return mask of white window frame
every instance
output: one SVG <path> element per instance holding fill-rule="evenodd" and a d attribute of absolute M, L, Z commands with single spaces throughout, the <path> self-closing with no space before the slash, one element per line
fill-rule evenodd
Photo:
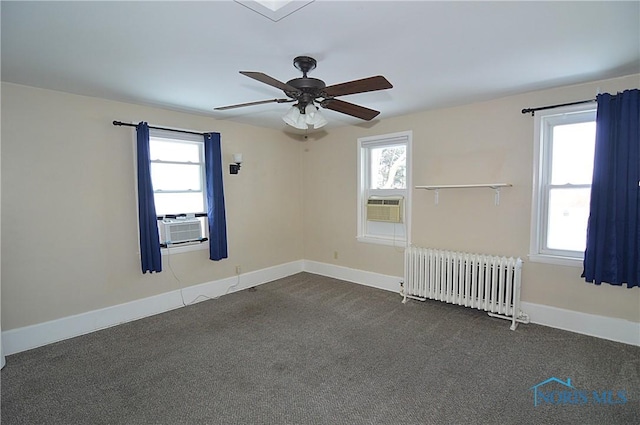
<path fill-rule="evenodd" d="M 583 267 L 584 252 L 550 249 L 545 247 L 548 220 L 547 218 L 549 191 L 552 187 L 550 183 L 551 171 L 551 131 L 553 126 L 559 124 L 566 124 L 595 121 L 597 104 L 592 104 L 567 106 L 541 111 L 536 111 L 534 122 L 534 157 L 530 248 L 529 261 L 568 266 Z M 591 187 L 591 183 L 587 185 L 570 185 L 573 188 Z"/>
<path fill-rule="evenodd" d="M 207 209 L 205 168 L 204 159 L 204 141 L 203 136 L 187 133 L 175 132 L 157 129 L 149 129 L 150 144 L 152 138 L 167 139 L 172 141 L 200 145 L 201 171 L 201 185 L 204 209 L 201 213 L 206 213 Z M 189 243 L 173 246 L 165 247 L 161 247 L 161 254 L 164 255 L 201 250 L 205 250 L 209 248 L 208 241 Z M 208 221 L 207 217 L 198 217 L 202 222 L 204 237 L 209 239 Z M 150 157 L 150 162 L 167 163 L 173 162 L 157 161 Z M 176 211 L 169 214 L 181 214 L 186 213 L 183 211 Z M 158 221 L 159 227 L 161 224 L 160 219 Z M 154 189 L 154 194 L 157 192 Z"/>
<path fill-rule="evenodd" d="M 411 216 L 412 170 L 411 166 L 412 160 L 412 131 L 405 131 L 396 133 L 359 138 L 357 148 L 358 179 L 357 184 L 357 233 L 356 238 L 360 242 L 403 247 L 410 245 L 411 225 Z M 371 174 L 369 168 L 369 149 L 396 145 L 406 145 L 406 189 L 369 189 L 369 179 Z M 383 223 L 391 229 L 396 229 L 392 226 L 403 226 L 404 236 L 396 237 L 394 233 L 392 237 L 367 233 L 366 206 L 368 196 L 401 196 L 403 200 L 403 223 Z"/>

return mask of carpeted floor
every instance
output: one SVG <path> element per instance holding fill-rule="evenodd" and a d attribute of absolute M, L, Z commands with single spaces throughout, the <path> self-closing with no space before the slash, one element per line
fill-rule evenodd
<path fill-rule="evenodd" d="M 1 374 L 2 424 L 390 424 L 640 424 L 640 348 L 534 325 L 520 325 L 516 331 L 509 331 L 509 322 L 488 317 L 485 313 L 437 302 L 401 302 L 399 295 L 304 272 L 248 290 L 7 357 L 7 364 Z M 534 406 L 534 386 L 552 377 L 565 381 L 570 377 L 573 390 L 555 381 L 538 388 L 538 406 Z"/>

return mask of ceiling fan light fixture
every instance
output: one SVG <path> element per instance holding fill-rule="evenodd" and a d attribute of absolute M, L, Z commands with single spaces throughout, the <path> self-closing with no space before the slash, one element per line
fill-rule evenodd
<path fill-rule="evenodd" d="M 306 121 L 306 118 L 304 114 L 301 114 L 298 119 L 295 127 L 299 129 L 308 129 L 308 125 Z"/>
<path fill-rule="evenodd" d="M 318 110 L 313 103 L 310 103 L 306 105 L 305 109 L 305 113 L 307 120 L 307 122 L 311 124 L 314 117 Z"/>
<path fill-rule="evenodd" d="M 299 109 L 294 104 L 287 112 L 282 118 L 284 122 L 290 125 L 295 127 L 298 119 L 301 115 Z"/>
<path fill-rule="evenodd" d="M 314 118 L 314 122 L 312 123 L 315 129 L 321 128 L 321 127 L 325 126 L 328 122 L 324 116 L 318 111 L 315 114 Z"/>
<path fill-rule="evenodd" d="M 305 107 L 306 123 L 313 126 L 316 129 L 322 127 L 328 123 L 328 122 L 320 112 L 314 104 L 310 103 Z"/>
<path fill-rule="evenodd" d="M 307 129 L 308 127 L 305 115 L 300 113 L 300 111 L 297 105 L 293 105 L 286 114 L 282 117 L 284 122 L 293 127 L 299 129 Z"/>

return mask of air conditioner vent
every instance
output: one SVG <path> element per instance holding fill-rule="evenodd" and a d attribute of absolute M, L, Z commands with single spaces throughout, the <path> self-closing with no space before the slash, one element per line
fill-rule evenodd
<path fill-rule="evenodd" d="M 370 221 L 375 221 L 395 223 L 401 223 L 403 220 L 403 213 L 402 209 L 403 203 L 403 198 L 372 198 L 367 199 L 366 219 Z"/>
<path fill-rule="evenodd" d="M 401 199 L 384 199 L 370 198 L 368 201 L 368 205 L 386 205 L 399 206 L 401 202 Z"/>
<path fill-rule="evenodd" d="M 199 241 L 202 237 L 201 221 L 197 219 L 166 219 L 162 221 L 160 228 L 161 232 L 161 238 L 163 243 L 170 244 L 182 243 L 190 241 Z"/>

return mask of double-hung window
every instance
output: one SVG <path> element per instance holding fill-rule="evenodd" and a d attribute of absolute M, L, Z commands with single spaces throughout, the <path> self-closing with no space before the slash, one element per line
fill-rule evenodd
<path fill-rule="evenodd" d="M 178 224 L 183 224 L 189 221 L 193 225 L 183 228 L 190 229 L 189 239 L 194 239 L 206 237 L 206 212 L 207 208 L 205 178 L 204 149 L 204 142 L 202 136 L 151 129 L 149 144 L 150 150 L 151 176 L 154 193 L 154 198 L 157 216 L 167 220 L 159 220 L 161 243 L 165 243 L 168 237 L 169 227 L 164 227 L 168 221 Z M 200 230 L 199 235 L 195 235 L 194 231 L 199 226 Z M 178 229 L 175 225 L 172 229 Z"/>
<path fill-rule="evenodd" d="M 581 266 L 586 245 L 586 232 L 588 220 L 595 145 L 596 107 L 595 104 L 569 107 L 536 112 L 535 127 L 534 186 L 531 234 L 530 259 L 534 261 L 565 265 Z"/>
<path fill-rule="evenodd" d="M 410 167 L 412 131 L 404 132 L 358 139 L 358 202 L 357 239 L 362 242 L 367 242 L 399 246 L 404 246 L 408 243 L 410 224 L 411 187 L 410 178 L 411 174 Z"/>

